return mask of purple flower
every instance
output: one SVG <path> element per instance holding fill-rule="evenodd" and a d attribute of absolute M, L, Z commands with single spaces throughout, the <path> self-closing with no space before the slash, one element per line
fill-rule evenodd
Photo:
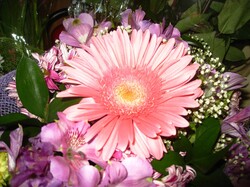
<path fill-rule="evenodd" d="M 138 9 L 133 12 L 132 11 L 131 9 L 128 9 L 121 13 L 122 21 L 121 19 L 122 26 L 126 27 L 131 26 L 132 29 L 136 29 L 137 30 L 142 29 L 140 30 L 144 31 L 150 27 L 151 23 L 149 20 L 143 20 L 145 16 L 145 12 L 140 9 Z"/>
<path fill-rule="evenodd" d="M 12 177 L 10 183 L 12 187 L 27 186 L 43 186 L 58 187 L 62 186 L 62 182 L 54 178 L 53 177 L 49 170 L 49 157 L 53 155 L 53 152 L 52 145 L 48 143 L 43 143 L 40 141 L 40 137 L 36 137 L 29 140 L 31 141 L 32 145 L 31 147 L 25 147 L 21 149 L 20 153 L 16 162 L 16 167 L 14 171 L 13 172 Z"/>
<path fill-rule="evenodd" d="M 244 126 L 244 121 L 250 118 L 250 106 L 247 107 L 237 112 L 235 111 L 223 120 L 222 126 L 221 127 L 222 133 L 224 133 L 230 135 L 234 137 L 241 138 L 242 141 L 249 144 L 250 146 L 250 141 L 248 136 L 247 134 L 247 130 Z"/>
<path fill-rule="evenodd" d="M 188 47 L 188 43 L 185 41 L 181 39 L 181 36 L 180 31 L 171 24 L 166 28 L 165 27 L 165 20 L 164 18 L 161 24 L 151 24 L 149 27 L 149 29 L 152 34 L 156 34 L 159 37 L 161 37 L 167 40 L 171 38 L 175 38 L 178 44 L 182 42 L 186 48 Z"/>
<path fill-rule="evenodd" d="M 129 158 L 125 158 L 122 162 L 112 161 L 110 163 L 105 169 L 103 173 L 102 183 L 101 181 L 100 187 L 109 186 L 113 186 L 126 187 L 130 186 L 141 187 L 152 187 L 156 185 L 152 183 L 152 179 L 153 171 L 152 167 L 148 161 L 144 159 L 137 157 L 127 157 Z"/>
<path fill-rule="evenodd" d="M 69 18 L 64 20 L 63 23 L 64 27 L 66 31 L 62 31 L 60 35 L 59 34 L 59 39 L 63 42 L 69 45 L 77 47 L 80 47 L 80 44 L 88 43 L 86 42 L 89 40 L 93 33 L 94 21 L 93 17 L 90 14 L 86 13 L 82 13 L 77 17 L 79 18 Z"/>
<path fill-rule="evenodd" d="M 77 123 L 72 121 L 67 120 L 64 113 L 58 113 L 59 121 L 55 123 L 51 123 L 43 127 L 41 131 L 41 138 L 42 142 L 49 142 L 54 146 L 54 150 L 59 154 L 49 158 L 51 163 L 50 168 L 50 172 L 52 173 L 53 177 L 61 181 L 74 186 L 95 186 L 99 183 L 100 179 L 100 175 L 97 169 L 89 164 L 88 160 L 91 160 L 97 163 L 101 166 L 105 166 L 105 163 L 100 160 L 95 154 L 95 150 L 88 144 L 85 141 L 84 135 L 89 127 L 88 123 L 82 121 Z"/>
<path fill-rule="evenodd" d="M 246 86 L 247 82 L 246 84 L 246 78 L 245 78 L 240 75 L 236 73 L 230 72 L 226 72 L 222 75 L 226 78 L 229 78 L 228 82 L 227 80 L 227 85 L 226 90 L 235 90 L 243 87 Z"/>
<path fill-rule="evenodd" d="M 230 154 L 227 160 L 224 171 L 229 177 L 234 185 L 235 186 L 240 186 L 240 184 L 239 184 L 241 179 L 249 179 L 250 175 L 250 159 L 249 150 L 249 145 L 248 145 L 241 143 L 235 143 L 230 149 Z"/>
<path fill-rule="evenodd" d="M 18 126 L 20 127 L 16 129 L 10 133 L 10 147 L 7 146 L 5 142 L 1 141 L 0 142 L 0 148 L 1 148 L 5 149 L 8 153 L 8 163 L 9 171 L 11 172 L 15 170 L 16 164 L 16 158 L 18 157 L 19 151 L 22 145 L 23 135 L 23 131 L 22 126 Z M 0 131 L 0 138 L 3 133 L 3 131 Z"/>

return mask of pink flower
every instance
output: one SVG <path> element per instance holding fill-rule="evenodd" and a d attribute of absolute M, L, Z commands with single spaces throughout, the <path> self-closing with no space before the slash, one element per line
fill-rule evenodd
<path fill-rule="evenodd" d="M 113 186 L 126 187 L 130 186 L 139 187 L 151 187 L 155 186 L 150 179 L 152 178 L 153 173 L 153 169 L 149 162 L 147 160 L 139 158 L 140 157 L 132 157 L 124 159 L 122 162 L 111 161 L 111 162 L 105 169 L 102 182 L 99 187 L 109 186 Z"/>
<path fill-rule="evenodd" d="M 180 31 L 171 24 L 169 24 L 169 26 L 165 28 L 165 21 L 163 18 L 163 22 L 160 24 L 156 23 L 158 24 L 151 24 L 149 27 L 149 29 L 152 34 L 157 34 L 155 35 L 160 36 L 167 40 L 171 38 L 175 38 L 177 43 L 183 42 L 183 43 L 187 49 L 188 45 L 189 44 L 185 41 L 181 39 L 181 35 Z"/>
<path fill-rule="evenodd" d="M 87 123 L 82 121 L 77 123 L 67 120 L 64 113 L 58 113 L 59 121 L 56 123 L 51 123 L 43 127 L 41 131 L 41 141 L 51 143 L 54 147 L 56 152 L 61 152 L 62 156 L 54 156 L 50 158 L 51 163 L 50 166 L 50 172 L 52 173 L 53 177 L 60 181 L 65 182 L 74 186 L 95 186 L 99 183 L 100 179 L 100 175 L 98 171 L 95 167 L 89 165 L 88 160 L 98 161 L 98 159 L 94 153 L 94 150 L 85 142 L 84 135 L 89 127 Z M 103 162 L 99 161 L 101 166 Z"/>
<path fill-rule="evenodd" d="M 144 31 L 149 28 L 149 27 L 152 23 L 148 20 L 143 20 L 145 16 L 145 12 L 143 10 L 139 9 L 135 10 L 133 13 L 131 9 L 128 9 L 121 13 L 122 21 L 121 19 L 122 26 L 126 27 L 131 26 L 132 29 L 136 29 L 138 30 L 140 29 Z"/>
<path fill-rule="evenodd" d="M 47 52 L 43 55 L 42 56 L 36 53 L 31 54 L 33 55 L 33 56 L 38 62 L 39 67 L 40 67 L 44 74 L 44 78 L 49 89 L 51 91 L 59 90 L 58 85 L 57 87 L 56 82 L 58 82 L 62 79 L 61 78 L 57 71 L 58 71 L 58 67 L 60 66 L 60 60 L 59 62 L 58 57 L 59 49 L 54 46 Z"/>
<path fill-rule="evenodd" d="M 80 44 L 84 44 L 85 43 L 89 40 L 93 33 L 94 21 L 93 17 L 89 14 L 85 13 L 81 13 L 78 17 L 79 18 L 69 18 L 64 20 L 63 23 L 64 27 L 66 31 L 62 31 L 60 35 L 59 34 L 59 39 L 63 42 L 69 45 L 77 47 L 80 47 Z"/>
<path fill-rule="evenodd" d="M 194 169 L 187 165 L 185 171 L 181 166 L 177 166 L 173 165 L 166 169 L 168 173 L 169 174 L 161 179 L 163 183 L 164 183 L 166 187 L 184 187 L 191 181 L 196 177 L 196 173 Z"/>
<path fill-rule="evenodd" d="M 166 137 L 176 135 L 176 128 L 184 128 L 189 126 L 188 121 L 181 116 L 187 115 L 187 108 L 191 108 L 199 106 L 195 99 L 203 93 L 199 87 L 202 81 L 193 79 L 199 66 L 198 64 L 190 64 L 192 57 L 186 54 L 185 48 L 183 44 L 176 45 L 175 39 L 171 39 L 167 42 L 162 42 L 162 38 L 155 35 L 151 35 L 149 31 L 135 30 L 129 36 L 126 31 L 122 31 L 118 29 L 106 35 L 97 37 L 92 37 L 91 42 L 89 47 L 85 45 L 82 49 L 78 49 L 79 56 L 67 61 L 68 66 L 62 67 L 67 76 L 62 82 L 74 84 L 68 89 L 58 94 L 58 97 L 83 97 L 82 101 L 78 104 L 72 106 L 65 110 L 66 115 L 68 119 L 77 121 L 86 120 L 90 121 L 99 119 L 88 131 L 85 136 L 85 140 L 89 142 L 93 140 L 96 148 L 101 154 L 103 159 L 107 160 L 112 156 L 116 149 L 123 151 L 129 149 L 135 154 L 143 158 L 147 158 L 152 155 L 159 160 L 163 156 L 165 149 L 161 136 Z"/>

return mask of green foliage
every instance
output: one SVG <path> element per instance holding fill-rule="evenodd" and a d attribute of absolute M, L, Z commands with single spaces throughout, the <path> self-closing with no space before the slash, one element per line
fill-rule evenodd
<path fill-rule="evenodd" d="M 18 65 L 16 73 L 16 85 L 18 93 L 18 94 L 23 105 L 29 112 L 36 115 L 43 119 L 47 119 L 47 111 L 49 98 L 49 94 L 47 86 L 45 82 L 43 72 L 42 74 L 41 70 L 36 62 L 30 58 L 23 56 L 19 64 Z"/>
<path fill-rule="evenodd" d="M 80 99 L 81 98 L 54 98 L 52 102 L 49 105 L 48 117 L 46 121 L 49 122 L 51 122 L 57 119 L 58 119 L 57 112 L 61 112 L 62 111 L 68 107 L 73 105 L 79 103 Z"/>
<path fill-rule="evenodd" d="M 165 169 L 170 166 L 174 164 L 175 165 L 183 166 L 188 165 L 194 168 L 197 172 L 197 176 L 190 186 L 204 186 L 200 184 L 208 183 L 208 181 L 212 182 L 208 184 L 216 184 L 217 181 L 219 181 L 220 186 L 231 186 L 230 182 L 226 175 L 223 173 L 222 166 L 225 164 L 223 159 L 228 152 L 231 144 L 225 148 L 219 151 L 215 151 L 214 149 L 220 133 L 220 123 L 218 119 L 211 118 L 207 118 L 197 129 L 195 133 L 195 140 L 192 144 L 187 137 L 181 135 L 178 139 L 173 142 L 174 151 L 168 151 L 161 160 L 153 160 L 152 165 L 154 169 L 163 174 L 167 174 L 166 173 Z M 185 152 L 186 154 L 184 157 L 180 156 L 179 152 Z M 223 177 L 222 179 L 217 176 Z"/>
<path fill-rule="evenodd" d="M 218 27 L 220 32 L 224 34 L 232 34 L 250 20 L 250 13 L 249 8 L 250 10 L 250 5 L 249 0 L 226 0 L 225 4 L 224 4 L 223 8 L 220 12 L 218 16 Z"/>

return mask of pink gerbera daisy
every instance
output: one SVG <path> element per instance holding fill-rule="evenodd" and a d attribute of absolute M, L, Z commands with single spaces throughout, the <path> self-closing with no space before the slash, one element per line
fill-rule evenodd
<path fill-rule="evenodd" d="M 103 36 L 93 37 L 89 46 L 83 45 L 83 49 L 78 50 L 79 56 L 67 61 L 68 66 L 62 67 L 68 77 L 62 82 L 73 84 L 70 88 L 58 94 L 58 97 L 83 97 L 81 102 L 68 108 L 65 112 L 68 119 L 77 121 L 84 120 L 99 120 L 87 131 L 85 139 L 88 142 L 93 141 L 97 149 L 105 160 L 109 159 L 117 148 L 122 151 L 130 149 L 134 154 L 144 158 L 149 158 L 151 155 L 158 159 L 162 158 L 165 147 L 161 138 L 163 136 L 168 137 L 176 134 L 176 127 L 181 128 L 188 127 L 190 123 L 181 116 L 188 114 L 186 108 L 198 107 L 198 103 L 194 100 L 201 95 L 203 91 L 199 88 L 201 80 L 192 80 L 199 66 L 198 64 L 190 64 L 192 57 L 186 54 L 186 49 L 182 43 L 177 45 L 174 38 L 170 39 L 166 42 L 162 42 L 162 38 L 155 35 L 151 35 L 149 31 L 133 30 L 130 35 L 125 31 L 118 29 Z"/>

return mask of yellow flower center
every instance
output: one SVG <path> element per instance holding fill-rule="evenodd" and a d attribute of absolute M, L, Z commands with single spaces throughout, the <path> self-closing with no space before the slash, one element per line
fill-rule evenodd
<path fill-rule="evenodd" d="M 145 88 L 141 84 L 136 81 L 125 81 L 123 82 L 122 82 L 115 87 L 114 92 L 115 99 L 117 102 L 117 104 L 122 105 L 128 107 L 133 107 L 142 105 L 145 102 L 146 98 L 146 92 Z"/>

